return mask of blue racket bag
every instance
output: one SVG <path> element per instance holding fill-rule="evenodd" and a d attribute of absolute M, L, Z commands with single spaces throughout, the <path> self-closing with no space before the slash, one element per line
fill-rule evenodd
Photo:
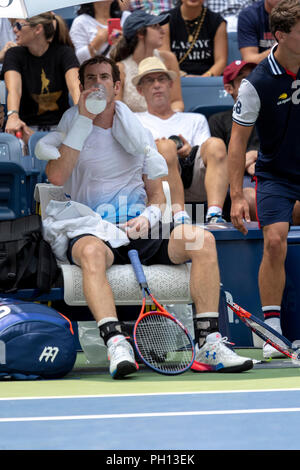
<path fill-rule="evenodd" d="M 68 318 L 48 306 L 36 303 L 0 298 L 0 380 L 9 378 L 20 380 L 51 379 L 61 378 L 71 371 L 76 359 L 76 343 L 71 322 Z"/>

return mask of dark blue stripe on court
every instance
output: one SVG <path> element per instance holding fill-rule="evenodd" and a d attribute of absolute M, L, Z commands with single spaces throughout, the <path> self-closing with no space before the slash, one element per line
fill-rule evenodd
<path fill-rule="evenodd" d="M 269 413 L 152 417 L 139 417 L 108 419 L 95 419 L 23 422 L 0 422 L 0 449 L 112 449 L 116 450 L 137 449 L 300 449 L 298 429 L 300 418 L 299 412 L 277 412 Z M 231 393 L 133 396 L 121 397 L 96 397 L 23 400 L 8 400 L 0 401 L 0 418 L 35 417 L 43 417 L 137 413 L 183 412 L 270 409 L 283 408 L 296 408 L 300 406 L 300 391 L 286 391 Z"/>

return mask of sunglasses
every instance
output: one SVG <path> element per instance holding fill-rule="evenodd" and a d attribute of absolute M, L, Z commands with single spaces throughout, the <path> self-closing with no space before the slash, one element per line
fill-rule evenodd
<path fill-rule="evenodd" d="M 24 26 L 30 26 L 30 24 L 28 23 L 24 23 L 16 22 L 12 24 L 13 28 L 17 28 L 18 31 L 21 31 Z"/>

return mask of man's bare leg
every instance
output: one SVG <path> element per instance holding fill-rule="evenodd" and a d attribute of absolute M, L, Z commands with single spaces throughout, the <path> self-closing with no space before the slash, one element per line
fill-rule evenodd
<path fill-rule="evenodd" d="M 87 236 L 79 239 L 74 245 L 72 251 L 72 257 L 75 263 L 81 266 L 83 279 L 83 290 L 88 305 L 96 321 L 100 331 L 100 335 L 108 348 L 110 363 L 110 372 L 113 378 L 121 378 L 136 371 L 137 367 L 132 347 L 125 338 L 125 333 L 118 321 L 112 289 L 107 279 L 106 270 L 113 264 L 114 256 L 112 252 L 104 242 L 97 238 L 92 236 Z"/>
<path fill-rule="evenodd" d="M 224 202 L 226 197 L 229 185 L 228 178 L 227 156 L 226 147 L 223 141 L 218 138 L 211 137 L 202 144 L 201 151 L 201 156 L 205 166 L 206 166 L 205 183 L 205 187 L 207 196 L 208 215 L 216 213 L 221 216 L 222 214 Z M 219 207 L 219 213 L 215 211 Z"/>
<path fill-rule="evenodd" d="M 194 302 L 196 311 L 195 326 L 195 339 L 198 346 L 196 350 L 196 358 L 191 370 L 195 372 L 213 371 L 228 372 L 241 372 L 253 368 L 253 363 L 250 359 L 239 356 L 227 347 L 224 343 L 225 339 L 222 338 L 219 332 L 219 306 L 220 278 L 217 255 L 215 240 L 212 234 L 208 231 L 196 226 L 186 225 L 176 227 L 173 231 L 169 242 L 168 251 L 171 261 L 178 264 L 191 260 L 192 264 L 191 268 L 190 285 L 191 296 Z"/>

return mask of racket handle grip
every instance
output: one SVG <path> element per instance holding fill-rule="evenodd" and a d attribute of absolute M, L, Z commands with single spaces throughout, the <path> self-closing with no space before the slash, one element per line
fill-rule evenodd
<path fill-rule="evenodd" d="M 135 273 L 137 280 L 139 283 L 141 287 L 147 287 L 147 282 L 142 265 L 140 261 L 139 256 L 137 250 L 128 250 L 128 255 Z"/>

